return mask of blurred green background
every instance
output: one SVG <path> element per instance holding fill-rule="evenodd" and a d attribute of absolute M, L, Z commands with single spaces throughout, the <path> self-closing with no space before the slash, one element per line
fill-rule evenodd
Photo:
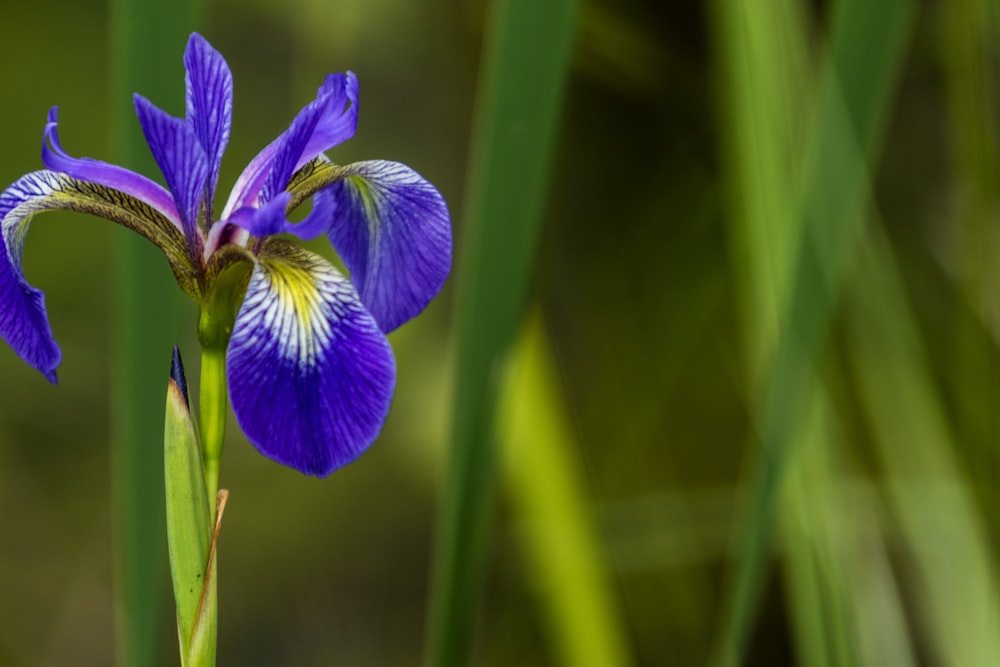
<path fill-rule="evenodd" d="M 1000 665 L 1000 353 L 1000 171 L 998 167 L 998 8 L 989 0 L 908 3 L 583 0 L 566 11 L 574 39 L 557 122 L 525 157 L 525 173 L 483 170 L 496 82 L 523 39 L 487 2 L 436 0 L 251 1 L 204 0 L 196 26 L 227 58 L 235 78 L 234 127 L 219 184 L 225 190 L 252 156 L 285 127 L 328 72 L 352 69 L 360 77 L 361 117 L 357 137 L 329 153 L 336 162 L 382 157 L 408 163 L 437 185 L 452 207 L 457 267 L 441 298 L 392 337 L 399 368 L 398 392 L 382 436 L 359 461 L 324 480 L 309 479 L 258 456 L 231 419 L 220 484 L 232 491 L 221 535 L 219 665 L 417 665 L 426 653 L 443 546 L 437 548 L 457 475 L 448 444 L 460 431 L 465 352 L 481 344 L 459 323 L 472 302 L 488 314 L 498 284 L 476 284 L 478 224 L 505 234 L 488 197 L 542 188 L 511 227 L 540 225 L 537 250 L 492 259 L 511 272 L 513 327 L 524 304 L 532 314 L 513 352 L 501 335 L 482 381 L 496 388 L 496 415 L 472 452 L 498 452 L 475 535 L 457 532 L 456 550 L 474 562 L 481 530 L 484 584 L 468 586 L 470 650 L 456 665 Z M 129 232 L 85 215 L 52 213 L 33 225 L 24 260 L 28 279 L 46 292 L 51 324 L 64 353 L 58 388 L 0 346 L 0 665 L 109 665 L 116 653 L 111 448 L 115 323 L 116 240 Z M 114 132 L 139 137 L 138 122 L 112 126 L 111 10 L 104 3 L 56 1 L 0 6 L 0 183 L 37 169 L 45 112 L 58 103 L 63 146 L 73 155 L 112 159 Z M 165 551 L 157 580 L 160 637 L 151 650 L 164 665 L 177 662 Z M 183 96 L 182 39 L 157 55 L 174 74 L 153 102 L 180 113 Z M 185 304 L 186 319 L 175 322 L 192 378 L 197 364 L 193 304 Z M 483 192 L 483 173 L 514 188 Z M 170 349 L 148 350 L 162 361 L 164 391 Z M 160 457 L 161 441 L 136 444 Z M 539 44 L 525 32 L 525 53 Z"/>

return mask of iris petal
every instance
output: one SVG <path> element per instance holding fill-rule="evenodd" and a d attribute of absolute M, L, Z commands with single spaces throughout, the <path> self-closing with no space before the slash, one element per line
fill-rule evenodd
<path fill-rule="evenodd" d="M 245 229 L 254 236 L 263 237 L 274 235 L 283 232 L 288 224 L 285 212 L 286 207 L 290 198 L 290 193 L 282 192 L 260 208 L 251 208 L 247 207 L 239 209 L 230 216 L 229 222 Z"/>
<path fill-rule="evenodd" d="M 22 359 L 38 370 L 53 384 L 57 383 L 56 369 L 61 361 L 61 351 L 55 340 L 48 321 L 43 292 L 30 286 L 24 278 L 21 263 L 24 238 L 32 211 L 18 212 L 19 207 L 49 196 L 54 190 L 53 182 L 58 177 L 45 178 L 50 171 L 23 176 L 0 195 L 0 228 L 3 232 L 0 242 L 4 251 L 0 266 L 0 334 Z"/>
<path fill-rule="evenodd" d="M 321 117 L 308 141 L 301 150 L 293 171 L 300 168 L 323 152 L 353 137 L 357 127 L 358 105 L 358 79 L 352 71 L 345 74 L 339 73 L 328 75 L 323 84 L 318 90 L 317 100 L 326 98 Z"/>
<path fill-rule="evenodd" d="M 264 237 L 283 233 L 291 233 L 305 240 L 311 240 L 328 231 L 336 203 L 327 191 L 321 190 L 314 195 L 313 209 L 301 222 L 293 223 L 287 219 L 286 211 L 292 196 L 290 192 L 284 191 L 280 192 L 260 208 L 244 207 L 232 212 L 225 222 L 240 227 L 255 237 Z"/>
<path fill-rule="evenodd" d="M 197 238 L 198 213 L 203 202 L 210 171 L 209 161 L 194 130 L 189 124 L 162 111 L 140 95 L 135 95 L 135 108 L 151 151 L 166 180 L 169 189 L 173 195 L 179 211 L 185 235 L 193 247 Z M 201 248 L 193 248 L 192 256 L 197 256 Z"/>
<path fill-rule="evenodd" d="M 58 109 L 54 106 L 49 112 L 43 140 L 42 161 L 47 169 L 64 173 L 76 179 L 87 181 L 109 187 L 128 194 L 150 205 L 181 229 L 181 220 L 176 206 L 170 193 L 160 185 L 146 177 L 119 166 L 89 158 L 73 158 L 66 153 L 61 146 L 58 133 Z"/>
<path fill-rule="evenodd" d="M 56 370 L 61 360 L 61 353 L 54 339 L 46 313 L 43 293 L 29 285 L 24 277 L 21 264 L 24 239 L 33 215 L 47 210 L 68 209 L 90 213 L 115 221 L 140 233 L 156 243 L 163 249 L 180 284 L 187 291 L 194 289 L 194 271 L 187 258 L 184 239 L 174 224 L 149 205 L 127 194 L 96 183 L 85 182 L 54 171 L 38 171 L 23 176 L 0 194 L 0 334 L 22 358 L 45 375 L 51 382 L 56 383 Z"/>
<path fill-rule="evenodd" d="M 282 135 L 282 140 L 274 155 L 260 195 L 260 203 L 266 203 L 278 192 L 284 189 L 293 173 L 300 155 L 313 134 L 322 115 L 324 106 L 330 96 L 326 96 L 310 103 L 297 115 L 292 124 Z"/>
<path fill-rule="evenodd" d="M 227 374 L 231 400 L 238 422 L 249 440 L 266 456 L 309 475 L 324 476 L 357 458 L 377 436 L 387 413 L 395 383 L 395 364 L 390 346 L 371 315 L 362 306 L 350 282 L 325 260 L 288 242 L 270 238 L 261 249 L 234 327 L 227 352 Z"/>
<path fill-rule="evenodd" d="M 337 201 L 329 190 L 325 189 L 318 192 L 313 196 L 312 210 L 306 215 L 304 219 L 297 223 L 286 222 L 282 231 L 293 234 L 302 240 L 311 240 L 328 231 L 332 219 L 337 205 Z"/>
<path fill-rule="evenodd" d="M 271 162 L 280 145 L 284 134 L 279 136 L 254 157 L 235 182 L 221 216 L 223 220 L 228 219 L 232 212 L 240 208 L 256 206 Z"/>
<path fill-rule="evenodd" d="M 284 187 L 292 173 L 325 151 L 352 137 L 357 127 L 358 85 L 356 76 L 351 72 L 329 75 L 318 90 L 316 99 L 301 110 L 289 128 L 254 157 L 237 180 L 222 215 L 224 219 L 233 211 L 246 206 L 256 206 L 266 180 L 271 180 L 278 185 L 272 188 L 271 194 Z M 280 152 L 283 156 L 281 160 L 282 165 L 277 171 L 272 168 Z M 304 127 L 309 127 L 309 132 L 301 132 Z"/>
<path fill-rule="evenodd" d="M 230 134 L 232 119 L 233 85 L 232 74 L 224 58 L 200 34 L 192 33 L 184 55 L 186 74 L 186 119 L 193 129 L 204 151 L 209 163 L 208 191 L 210 199 L 215 190 L 222 159 Z"/>
<path fill-rule="evenodd" d="M 383 331 L 390 332 L 419 313 L 440 290 L 450 270 L 452 257 L 452 237 L 449 213 L 445 201 L 433 185 L 405 164 L 386 161 L 364 161 L 342 167 L 344 177 L 327 188 L 330 200 L 314 199 L 314 209 L 325 206 L 331 215 L 328 236 L 343 260 L 366 308 L 374 315 Z"/>

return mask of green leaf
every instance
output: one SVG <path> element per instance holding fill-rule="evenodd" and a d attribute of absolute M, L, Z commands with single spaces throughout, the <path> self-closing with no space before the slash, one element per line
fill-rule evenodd
<path fill-rule="evenodd" d="M 164 434 L 164 453 L 168 550 L 177 614 L 178 633 L 183 665 L 191 664 L 187 659 L 197 616 L 202 603 L 209 553 L 211 530 L 211 517 L 208 503 L 199 442 L 191 414 L 179 352 L 175 346 L 170 383 L 168 385 Z"/>
<path fill-rule="evenodd" d="M 185 667 L 214 667 L 216 663 L 217 623 L 218 608 L 217 597 L 217 548 L 222 519 L 228 496 L 228 490 L 218 490 L 215 512 L 215 522 L 208 554 L 208 562 L 205 579 L 198 605 L 196 609 L 191 639 L 186 656 Z"/>
<path fill-rule="evenodd" d="M 509 350 L 521 322 L 531 277 L 564 88 L 572 51 L 578 0 L 498 0 L 493 4 L 480 81 L 470 169 L 466 234 L 458 278 L 457 333 L 457 376 L 453 414 L 451 456 L 448 486 L 440 508 L 427 638 L 426 664 L 435 667 L 465 665 L 476 622 L 495 482 L 493 428 L 500 373 L 496 372 Z"/>
<path fill-rule="evenodd" d="M 745 4 L 720 2 L 719 41 L 734 99 L 743 105 L 744 126 L 735 126 L 730 140 L 734 154 L 745 161 L 738 177 L 751 217 L 738 243 L 749 255 L 757 289 L 746 294 L 750 306 L 774 314 L 774 324 L 751 332 L 751 395 L 760 436 L 744 514 L 735 522 L 741 532 L 735 549 L 736 561 L 727 587 L 719 637 L 715 644 L 715 665 L 740 665 L 748 645 L 764 577 L 783 478 L 797 446 L 803 418 L 817 389 L 815 368 L 826 343 L 845 272 L 863 230 L 863 207 L 870 187 L 869 172 L 885 122 L 903 51 L 911 32 L 914 3 L 909 0 L 889 0 L 877 3 L 843 0 L 833 7 L 830 39 L 815 95 L 816 105 L 799 164 L 802 174 L 801 186 L 787 177 L 793 136 L 773 124 L 771 113 L 788 109 L 775 98 L 769 108 L 753 96 L 781 96 L 785 83 L 775 74 L 778 52 L 772 45 L 780 43 L 770 32 L 773 21 L 757 20 L 765 3 L 751 11 Z M 803 43 L 795 21 L 784 21 L 794 43 Z M 787 191 L 780 189 L 786 179 L 794 186 Z M 753 173 L 761 165 L 763 174 Z"/>
<path fill-rule="evenodd" d="M 886 482 L 886 498 L 908 558 L 907 569 L 915 581 L 913 605 L 915 627 L 921 628 L 920 644 L 943 665 L 985 667 L 1000 664 L 1000 636 L 996 631 L 1000 613 L 996 551 L 989 538 L 987 524 L 995 515 L 978 511 L 966 468 L 962 465 L 946 406 L 931 368 L 925 343 L 908 304 L 909 297 L 884 232 L 873 225 L 851 283 L 848 335 L 860 400 L 865 410 Z"/>
<path fill-rule="evenodd" d="M 625 667 L 633 663 L 615 589 L 586 491 L 586 477 L 540 317 L 536 313 L 527 321 L 505 382 L 499 411 L 498 434 L 505 451 L 506 467 L 504 478 L 521 539 L 525 558 L 560 664 L 582 667 Z"/>

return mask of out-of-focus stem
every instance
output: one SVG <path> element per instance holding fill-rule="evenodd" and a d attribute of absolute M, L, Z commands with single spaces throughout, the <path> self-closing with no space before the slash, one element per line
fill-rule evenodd
<path fill-rule="evenodd" d="M 162 441 L 163 397 L 163 357 L 188 328 L 185 300 L 157 248 L 136 234 L 116 234 L 114 351 L 112 381 L 112 498 L 114 527 L 116 639 L 117 664 L 129 667 L 155 667 L 161 663 L 165 601 L 167 590 L 162 451 L 152 444 Z M 139 130 L 131 95 L 137 91 L 159 102 L 177 98 L 180 74 L 178 63 L 189 33 L 194 29 L 197 0 L 114 0 L 110 5 L 111 27 L 110 53 L 111 87 L 110 109 L 114 162 L 151 176 L 159 173 Z M 183 113 L 183 106 L 169 110 Z"/>

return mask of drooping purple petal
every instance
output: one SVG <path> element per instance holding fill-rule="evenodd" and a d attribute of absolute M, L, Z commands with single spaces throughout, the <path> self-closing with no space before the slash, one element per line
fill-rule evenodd
<path fill-rule="evenodd" d="M 326 189 L 331 201 L 314 197 L 314 214 L 319 208 L 329 210 L 331 215 L 328 236 L 349 270 L 363 302 L 387 334 L 419 313 L 440 290 L 450 270 L 452 255 L 452 237 L 449 213 L 445 201 L 435 187 L 412 169 L 401 163 L 375 160 L 355 163 L 344 167 L 348 175 Z"/>
<path fill-rule="evenodd" d="M 114 221 L 141 234 L 163 250 L 181 287 L 190 294 L 194 294 L 194 268 L 190 262 L 183 236 L 177 226 L 153 207 L 129 194 L 94 182 L 79 180 L 64 173 L 46 170 L 26 174 L 0 193 L 0 336 L 27 362 L 41 372 L 53 383 L 57 382 L 56 370 L 61 360 L 61 352 L 53 337 L 46 313 L 44 294 L 26 282 L 21 265 L 24 240 L 31 221 L 36 214 L 51 210 L 71 210 L 88 213 Z"/>
<path fill-rule="evenodd" d="M 31 216 L 37 210 L 33 203 L 51 196 L 58 188 L 59 174 L 43 171 L 25 175 L 0 194 L 0 283 L 0 334 L 21 358 L 38 370 L 53 384 L 57 383 L 57 368 L 61 361 L 61 350 L 55 341 L 47 316 L 44 293 L 29 285 L 23 275 L 21 264 L 23 242 Z"/>
<path fill-rule="evenodd" d="M 198 215 L 204 200 L 210 169 L 208 158 L 192 127 L 184 121 L 168 114 L 155 106 L 137 93 L 134 98 L 136 111 L 145 136 L 153 155 L 165 178 L 179 211 L 185 235 L 192 244 L 198 236 Z"/>
<path fill-rule="evenodd" d="M 3 304 L 0 308 L 0 334 L 19 356 L 40 372 L 53 384 L 58 384 L 57 368 L 61 362 L 61 351 L 53 336 L 47 317 L 44 293 L 28 284 L 20 273 L 14 273 L 10 261 L 2 261 L 0 265 L 0 299 Z"/>
<path fill-rule="evenodd" d="M 283 189 L 290 175 L 323 152 L 352 137 L 356 131 L 358 103 L 358 81 L 352 71 L 345 74 L 329 74 L 318 91 L 316 99 L 301 110 L 289 128 L 254 157 L 237 180 L 222 214 L 223 219 L 240 207 L 256 206 L 267 179 L 279 184 L 272 191 Z M 279 152 L 283 152 L 282 165 L 272 178 L 272 166 Z M 311 127 L 308 133 L 301 133 L 303 126 Z"/>
<path fill-rule="evenodd" d="M 184 55 L 186 74 L 186 119 L 193 129 L 209 161 L 208 194 L 209 207 L 216 187 L 222 158 L 229 139 L 232 119 L 233 86 L 232 75 L 224 58 L 200 34 L 192 33 Z"/>
<path fill-rule="evenodd" d="M 322 258 L 282 240 L 269 240 L 261 252 L 236 321 L 227 353 L 227 375 L 231 400 L 238 421 L 247 438 L 266 456 L 305 473 L 322 477 L 356 459 L 378 435 L 388 410 L 395 382 L 395 366 L 391 348 L 372 317 L 361 304 L 350 282 Z"/>
<path fill-rule="evenodd" d="M 43 139 L 42 160 L 47 169 L 64 173 L 74 178 L 106 186 L 128 194 L 150 205 L 181 229 L 181 219 L 171 194 L 162 186 L 146 177 L 119 166 L 89 158 L 73 158 L 66 153 L 61 146 L 58 133 L 58 107 L 52 107 L 49 112 Z"/>

